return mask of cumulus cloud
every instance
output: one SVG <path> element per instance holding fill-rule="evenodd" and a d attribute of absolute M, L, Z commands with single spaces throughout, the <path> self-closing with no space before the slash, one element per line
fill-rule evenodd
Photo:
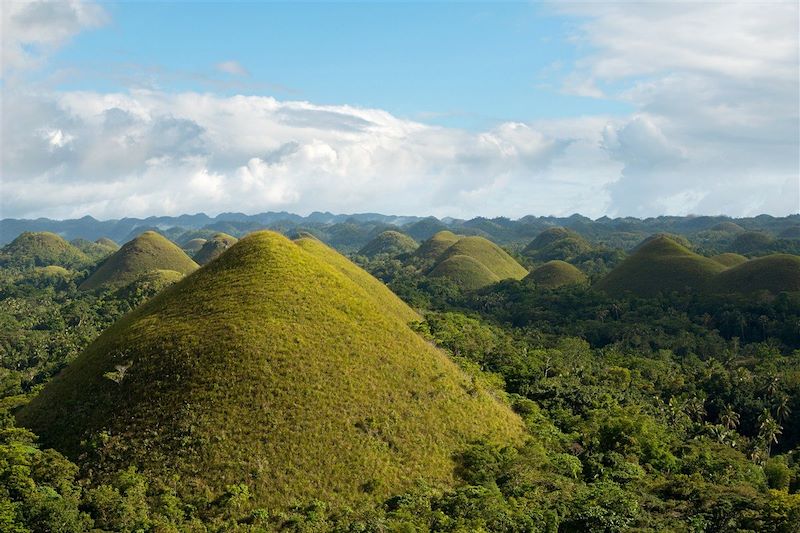
<path fill-rule="evenodd" d="M 2 204 L 4 216 L 71 216 L 89 212 L 97 216 L 227 210 L 260 211 L 278 208 L 306 212 L 317 208 L 346 212 L 371 209 L 389 212 L 455 214 L 506 210 L 506 195 L 531 198 L 519 210 L 554 209 L 547 199 L 548 192 L 555 193 L 564 186 L 547 175 L 572 142 L 521 123 L 503 123 L 488 131 L 474 132 L 438 127 L 403 119 L 379 109 L 321 105 L 256 96 L 223 97 L 211 94 L 140 91 L 121 93 L 66 92 L 62 94 L 7 92 L 2 127 L 21 126 L 21 131 L 33 133 L 3 140 L 4 189 Z"/>
<path fill-rule="evenodd" d="M 612 212 L 625 215 L 644 215 L 666 212 L 679 214 L 692 212 L 742 214 L 800 212 L 800 196 L 796 193 L 800 175 L 800 81 L 798 9 L 797 2 L 747 3 L 726 2 L 680 3 L 651 2 L 618 4 L 574 3 L 557 6 L 562 13 L 582 17 L 573 38 L 589 51 L 578 61 L 567 79 L 566 88 L 602 87 L 604 95 L 631 103 L 638 111 L 631 117 L 606 125 L 602 145 L 612 158 L 624 164 L 618 179 L 608 185 Z M 787 188 L 790 194 L 778 200 Z"/>
<path fill-rule="evenodd" d="M 46 56 L 60 47 L 76 34 L 85 29 L 102 25 L 108 21 L 108 16 L 105 10 L 99 5 L 78 0 L 36 0 L 32 1 L 13 1 L 3 2 L 0 12 L 0 25 L 2 37 L 0 39 L 0 62 L 4 74 L 11 70 L 36 68 Z"/>

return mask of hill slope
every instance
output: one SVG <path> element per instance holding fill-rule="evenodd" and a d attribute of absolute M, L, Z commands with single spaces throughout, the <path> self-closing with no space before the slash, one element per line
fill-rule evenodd
<path fill-rule="evenodd" d="M 785 291 L 800 291 L 800 257 L 787 254 L 774 254 L 751 260 L 726 270 L 715 277 L 711 285 L 711 291 L 719 293 L 748 293 L 762 291 L 767 291 L 776 294 Z"/>
<path fill-rule="evenodd" d="M 557 260 L 552 260 L 538 267 L 525 277 L 525 281 L 531 281 L 540 286 L 548 288 L 554 288 L 566 285 L 585 283 L 588 277 L 576 267 L 563 261 Z"/>
<path fill-rule="evenodd" d="M 648 239 L 636 248 L 634 252 L 596 284 L 596 288 L 612 294 L 629 292 L 642 296 L 653 296 L 663 291 L 679 291 L 689 288 L 695 290 L 704 290 L 715 275 L 727 268 L 720 263 L 692 252 L 668 236 L 659 235 Z"/>
<path fill-rule="evenodd" d="M 434 261 L 448 249 L 452 245 L 458 241 L 460 237 L 452 232 L 445 230 L 437 233 L 423 242 L 414 253 L 414 257 L 424 262 L 430 262 Z"/>
<path fill-rule="evenodd" d="M 0 266 L 5 266 L 19 268 L 29 268 L 53 265 L 69 268 L 73 268 L 84 265 L 90 262 L 90 258 L 77 248 L 56 234 L 47 232 L 27 232 L 22 234 L 0 250 Z"/>
<path fill-rule="evenodd" d="M 439 258 L 439 262 L 458 255 L 469 256 L 483 264 L 486 268 L 500 279 L 523 279 L 529 272 L 512 257 L 496 244 L 482 237 L 476 236 L 468 236 L 460 239 L 448 248 Z"/>
<path fill-rule="evenodd" d="M 380 234 L 364 246 L 358 253 L 369 258 L 373 258 L 379 255 L 385 255 L 396 256 L 413 252 L 418 248 L 419 244 L 411 237 L 402 233 L 392 230 L 388 230 Z"/>
<path fill-rule="evenodd" d="M 79 288 L 83 290 L 90 290 L 106 286 L 122 286 L 132 282 L 143 274 L 153 270 L 170 270 L 187 274 L 198 268 L 197 264 L 190 258 L 176 245 L 156 232 L 147 231 L 125 244 L 116 252 L 110 256 L 99 266 L 97 270 L 82 283 Z"/>
<path fill-rule="evenodd" d="M 520 438 L 522 426 L 516 415 L 465 376 L 445 355 L 433 348 L 342 271 L 276 233 L 257 232 L 241 240 L 217 260 L 160 293 L 107 330 L 17 414 L 19 422 L 40 434 L 44 446 L 53 446 L 74 458 L 81 454 L 81 440 L 95 441 L 101 432 L 106 436 L 90 461 L 97 472 L 132 464 L 154 481 L 176 486 L 179 494 L 216 498 L 228 484 L 247 480 L 253 497 L 250 506 L 285 506 L 297 498 L 318 498 L 340 504 L 353 504 L 363 500 L 380 501 L 422 479 L 435 485 L 453 481 L 453 453 L 477 437 L 503 443 Z"/>
<path fill-rule="evenodd" d="M 729 252 L 716 255 L 711 257 L 711 259 L 727 267 L 731 267 L 736 266 L 745 262 L 749 259 L 748 258 L 739 254 Z"/>
<path fill-rule="evenodd" d="M 559 227 L 554 227 L 546 230 L 541 233 L 523 249 L 522 254 L 537 262 L 545 262 L 555 260 L 567 261 L 593 250 L 593 246 L 580 235 L 565 228 Z"/>
<path fill-rule="evenodd" d="M 428 274 L 431 277 L 441 277 L 449 279 L 465 290 L 474 290 L 502 280 L 478 260 L 472 257 L 465 255 L 453 255 L 438 263 L 434 267 Z"/>
<path fill-rule="evenodd" d="M 208 239 L 194 255 L 194 260 L 200 265 L 204 265 L 215 259 L 225 251 L 236 243 L 238 239 L 225 233 L 217 233 L 212 238 Z"/>

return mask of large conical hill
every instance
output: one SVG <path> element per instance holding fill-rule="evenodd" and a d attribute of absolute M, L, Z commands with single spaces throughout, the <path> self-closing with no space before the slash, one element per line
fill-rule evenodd
<path fill-rule="evenodd" d="M 414 252 L 418 248 L 419 244 L 414 239 L 409 236 L 394 230 L 387 230 L 378 235 L 363 247 L 358 253 L 371 259 L 381 255 L 387 255 L 393 257 Z"/>
<path fill-rule="evenodd" d="M 595 285 L 598 289 L 613 294 L 619 294 L 628 292 L 642 296 L 654 296 L 661 292 L 681 291 L 686 289 L 697 290 L 705 290 L 713 277 L 718 273 L 725 270 L 725 266 L 709 258 L 698 255 L 668 236 L 660 235 L 648 239 L 636 248 L 634 252 Z"/>
<path fill-rule="evenodd" d="M 541 287 L 550 288 L 555 288 L 567 285 L 581 284 L 587 282 L 587 276 L 576 267 L 563 261 L 557 260 L 552 260 L 536 268 L 529 274 L 525 278 L 526 281 L 530 281 Z"/>
<path fill-rule="evenodd" d="M 439 277 L 449 279 L 464 290 L 475 290 L 500 281 L 501 279 L 478 260 L 472 257 L 465 255 L 453 255 L 436 264 L 433 269 L 429 272 L 429 276 L 435 278 Z"/>
<path fill-rule="evenodd" d="M 753 259 L 728 269 L 716 276 L 711 285 L 712 292 L 721 293 L 749 293 L 765 291 L 775 294 L 785 291 L 789 292 L 800 291 L 800 256 L 785 254 L 774 254 Z"/>
<path fill-rule="evenodd" d="M 222 232 L 216 234 L 205 242 L 201 247 L 194 255 L 194 260 L 200 265 L 204 265 L 217 258 L 225 251 L 236 243 L 239 239 Z"/>
<path fill-rule="evenodd" d="M 158 294 L 107 330 L 17 414 L 19 423 L 39 433 L 43 445 L 57 448 L 76 460 L 85 451 L 80 442 L 97 443 L 83 461 L 98 474 L 133 464 L 153 482 L 176 486 L 179 495 L 218 497 L 229 484 L 247 482 L 252 495 L 251 506 L 281 507 L 311 497 L 349 506 L 363 500 L 380 501 L 421 481 L 435 485 L 453 482 L 453 454 L 477 438 L 502 443 L 521 439 L 521 422 L 506 406 L 462 373 L 454 363 L 414 332 L 396 314 L 385 312 L 379 300 L 334 265 L 308 250 L 309 242 L 296 244 L 273 232 L 256 232 L 238 242 L 217 259 Z"/>
<path fill-rule="evenodd" d="M 178 272 L 185 275 L 197 269 L 198 265 L 190 258 L 176 245 L 158 233 L 151 231 L 147 231 L 124 245 L 117 251 L 106 259 L 79 287 L 83 290 L 91 290 L 102 287 L 119 287 L 129 284 L 142 275 L 153 270 L 169 270 Z"/>
<path fill-rule="evenodd" d="M 0 250 L 0 266 L 19 268 L 25 268 L 44 267 L 52 265 L 60 266 L 68 269 L 83 266 L 91 262 L 90 258 L 80 250 L 58 235 L 48 232 L 26 232 L 21 234 L 15 239 Z"/>
<path fill-rule="evenodd" d="M 512 257 L 496 244 L 480 236 L 468 236 L 460 239 L 445 250 L 438 260 L 440 262 L 454 256 L 462 255 L 471 257 L 483 264 L 486 268 L 500 279 L 523 279 L 529 272 Z"/>
<path fill-rule="evenodd" d="M 440 256 L 451 246 L 461 238 L 452 232 L 447 230 L 443 230 L 435 234 L 431 237 L 423 242 L 415 251 L 414 256 L 424 262 L 429 262 L 434 261 Z"/>

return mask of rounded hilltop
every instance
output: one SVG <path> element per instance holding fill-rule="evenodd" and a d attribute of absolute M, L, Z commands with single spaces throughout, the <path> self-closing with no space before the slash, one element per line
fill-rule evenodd
<path fill-rule="evenodd" d="M 42 443 L 83 461 L 99 475 L 132 465 L 150 479 L 176 488 L 178 495 L 218 497 L 228 485 L 247 477 L 254 507 L 285 507 L 300 499 L 317 498 L 338 505 L 355 505 L 362 501 L 380 501 L 420 481 L 435 486 L 453 483 L 453 454 L 477 439 L 507 444 L 522 439 L 522 423 L 508 407 L 465 375 L 452 361 L 407 327 L 405 317 L 416 315 L 389 291 L 379 294 L 369 288 L 378 281 L 320 242 L 309 238 L 295 242 L 265 230 L 247 236 L 214 261 L 166 289 L 109 328 L 17 414 L 19 423 L 39 433 Z M 86 456 L 85 442 L 103 442 Z"/>
<path fill-rule="evenodd" d="M 429 276 L 435 278 L 439 277 L 449 279 L 465 290 L 474 290 L 498 282 L 501 278 L 488 269 L 487 267 L 478 260 L 467 255 L 453 255 L 437 263 L 429 273 Z"/>
<path fill-rule="evenodd" d="M 0 266 L 22 268 L 44 267 L 54 265 L 70 269 L 80 267 L 90 263 L 90 258 L 80 250 L 56 234 L 49 232 L 24 232 L 0 250 Z"/>
<path fill-rule="evenodd" d="M 438 232 L 428 239 L 421 243 L 414 253 L 415 257 L 424 262 L 430 262 L 434 261 L 450 247 L 461 238 L 452 232 L 447 230 L 443 230 Z"/>
<path fill-rule="evenodd" d="M 196 270 L 198 266 L 187 254 L 176 245 L 155 231 L 147 231 L 125 244 L 121 248 L 111 255 L 78 287 L 83 290 L 92 290 L 104 287 L 119 287 L 129 284 L 142 275 L 154 270 L 176 271 L 184 275 Z"/>
<path fill-rule="evenodd" d="M 524 279 L 544 288 L 555 288 L 567 285 L 581 284 L 587 282 L 587 276 L 576 267 L 564 261 L 556 260 L 552 260 L 536 268 L 529 274 Z"/>
<path fill-rule="evenodd" d="M 419 245 L 414 239 L 409 236 L 394 230 L 387 230 L 377 236 L 359 250 L 358 255 L 362 255 L 371 259 L 380 255 L 386 255 L 394 257 L 411 253 L 415 251 Z"/>
<path fill-rule="evenodd" d="M 228 234 L 220 232 L 214 235 L 203 244 L 194 256 L 194 260 L 200 265 L 204 265 L 217 258 L 225 251 L 236 243 L 238 239 Z"/>
<path fill-rule="evenodd" d="M 628 292 L 642 296 L 654 296 L 661 292 L 683 291 L 687 289 L 698 290 L 705 289 L 713 277 L 726 268 L 721 263 L 693 252 L 669 236 L 661 234 L 648 238 L 635 248 L 634 252 L 596 284 L 595 287 L 610 294 L 620 294 Z"/>

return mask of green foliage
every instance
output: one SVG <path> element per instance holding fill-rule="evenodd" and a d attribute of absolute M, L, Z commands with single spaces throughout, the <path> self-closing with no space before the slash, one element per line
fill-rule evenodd
<path fill-rule="evenodd" d="M 91 261 L 89 257 L 80 250 L 55 234 L 47 232 L 27 232 L 20 235 L 13 241 L 0 250 L 0 267 L 21 270 L 30 269 L 34 267 L 46 267 L 50 265 L 54 265 L 70 269 L 78 268 L 88 265 Z"/>
<path fill-rule="evenodd" d="M 200 265 L 204 265 L 217 258 L 225 251 L 236 243 L 238 239 L 225 233 L 217 233 L 207 240 L 202 245 L 192 258 Z"/>

